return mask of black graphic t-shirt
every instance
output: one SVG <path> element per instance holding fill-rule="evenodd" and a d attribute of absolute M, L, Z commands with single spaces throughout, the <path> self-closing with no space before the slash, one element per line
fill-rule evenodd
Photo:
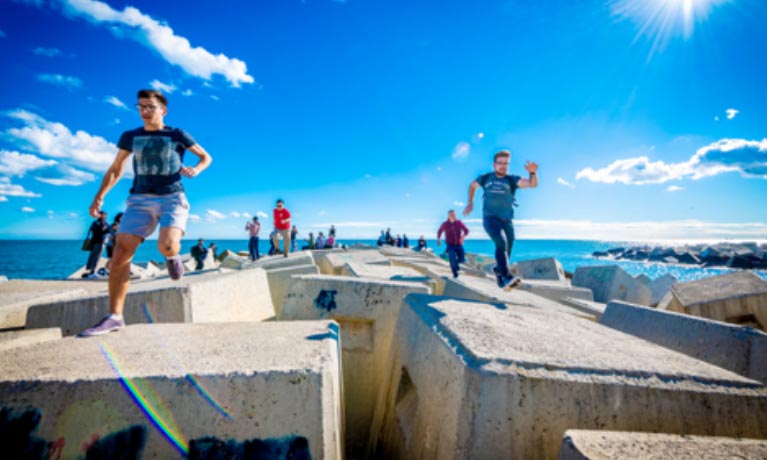
<path fill-rule="evenodd" d="M 124 132 L 118 142 L 118 148 L 131 151 L 133 155 L 134 179 L 131 194 L 144 194 L 165 195 L 183 191 L 180 171 L 183 165 L 184 151 L 196 143 L 188 133 L 181 129 L 166 126 L 162 129 L 155 131 L 147 131 L 143 127 Z"/>
<path fill-rule="evenodd" d="M 506 220 L 511 220 L 514 215 L 513 209 L 515 192 L 518 187 L 520 177 L 515 175 L 508 175 L 503 177 L 499 177 L 494 173 L 488 173 L 477 177 L 476 182 L 484 189 L 483 204 L 483 216 L 488 217 L 495 217 Z"/>

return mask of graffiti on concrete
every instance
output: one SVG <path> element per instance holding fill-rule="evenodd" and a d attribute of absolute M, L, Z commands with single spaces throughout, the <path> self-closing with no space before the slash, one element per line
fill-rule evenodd
<path fill-rule="evenodd" d="M 307 460 L 311 459 L 307 437 L 293 435 L 281 438 L 255 439 L 239 442 L 232 440 L 223 441 L 213 437 L 205 437 L 190 441 L 188 460 L 216 460 L 220 459 L 243 460 L 259 459 L 280 460 Z"/>
<path fill-rule="evenodd" d="M 59 438 L 50 442 L 34 434 L 40 423 L 42 415 L 37 408 L 29 408 L 20 413 L 15 413 L 10 407 L 3 407 L 0 411 L 0 447 L 3 459 L 46 460 L 57 460 L 61 458 L 63 449 L 66 444 L 65 438 Z M 146 428 L 140 425 L 135 425 L 125 429 L 108 435 L 89 444 L 85 453 L 85 460 L 140 460 L 146 439 Z"/>
<path fill-rule="evenodd" d="M 326 290 L 322 289 L 314 302 L 314 306 L 319 309 L 329 312 L 336 309 L 337 305 L 335 299 L 336 290 Z"/>

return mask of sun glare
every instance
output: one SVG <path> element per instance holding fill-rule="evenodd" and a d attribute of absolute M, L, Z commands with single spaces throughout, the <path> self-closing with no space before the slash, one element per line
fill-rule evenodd
<path fill-rule="evenodd" d="M 636 38 L 637 40 L 644 37 L 650 39 L 652 43 L 651 55 L 657 51 L 663 49 L 671 38 L 680 34 L 687 40 L 693 36 L 695 24 L 704 21 L 715 7 L 733 0 L 609 0 L 609 4 L 614 15 L 620 19 L 627 19 L 636 23 L 639 27 Z"/>

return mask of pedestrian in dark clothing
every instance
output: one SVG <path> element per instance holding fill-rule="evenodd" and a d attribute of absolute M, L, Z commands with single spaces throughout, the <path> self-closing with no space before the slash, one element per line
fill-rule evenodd
<path fill-rule="evenodd" d="M 94 274 L 100 260 L 103 249 L 104 239 L 109 231 L 109 225 L 107 221 L 107 213 L 102 210 L 99 214 L 99 218 L 94 221 L 89 228 L 88 234 L 91 244 L 91 248 L 86 266 L 86 272 L 81 277 L 86 277 Z"/>

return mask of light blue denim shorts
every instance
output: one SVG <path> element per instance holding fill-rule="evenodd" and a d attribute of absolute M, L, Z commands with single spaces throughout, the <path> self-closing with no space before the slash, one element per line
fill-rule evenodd
<path fill-rule="evenodd" d="M 179 192 L 167 195 L 131 194 L 126 201 L 126 208 L 118 229 L 118 234 L 122 233 L 135 235 L 145 239 L 153 233 L 159 223 L 160 227 L 173 227 L 178 228 L 185 232 L 190 207 L 184 192 Z"/>

